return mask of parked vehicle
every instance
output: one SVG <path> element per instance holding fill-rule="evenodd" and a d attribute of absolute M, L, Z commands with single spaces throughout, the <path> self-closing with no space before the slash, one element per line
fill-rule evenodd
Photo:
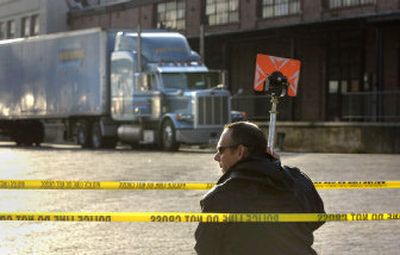
<path fill-rule="evenodd" d="M 204 144 L 215 142 L 225 123 L 230 122 L 230 94 L 222 84 L 222 72 L 210 71 L 202 62 L 198 54 L 191 50 L 185 37 L 179 33 L 155 31 L 138 33 L 130 31 L 106 31 L 99 29 L 83 30 L 0 41 L 0 129 L 19 145 L 31 145 L 46 142 L 75 142 L 86 148 L 107 148 L 114 147 L 118 141 L 133 144 L 157 144 L 165 150 L 177 150 L 180 144 Z"/>

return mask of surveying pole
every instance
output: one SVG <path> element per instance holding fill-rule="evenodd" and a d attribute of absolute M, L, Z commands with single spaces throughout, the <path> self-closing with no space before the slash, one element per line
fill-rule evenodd
<path fill-rule="evenodd" d="M 272 153 L 274 150 L 274 145 L 276 130 L 276 118 L 278 113 L 277 109 L 278 101 L 278 97 L 274 96 L 271 96 L 271 110 L 269 111 L 270 115 L 269 127 L 268 142 L 268 147 L 271 151 Z"/>
<path fill-rule="evenodd" d="M 260 54 L 257 54 L 255 76 L 253 88 L 256 94 L 268 95 L 272 98 L 270 99 L 271 107 L 269 112 L 270 116 L 269 125 L 268 143 L 267 146 L 272 154 L 274 151 L 274 146 L 276 130 L 277 108 L 279 102 L 279 98 L 288 95 L 292 97 L 296 96 L 300 70 L 300 62 L 299 60 L 283 58 Z"/>
<path fill-rule="evenodd" d="M 287 78 L 279 71 L 275 71 L 267 78 L 266 82 L 267 92 L 271 97 L 270 104 L 271 102 L 270 119 L 269 124 L 268 147 L 272 154 L 274 150 L 274 146 L 276 131 L 276 120 L 278 112 L 277 110 L 277 106 L 279 102 L 279 97 L 283 97 L 287 94 L 286 92 L 288 85 Z"/>

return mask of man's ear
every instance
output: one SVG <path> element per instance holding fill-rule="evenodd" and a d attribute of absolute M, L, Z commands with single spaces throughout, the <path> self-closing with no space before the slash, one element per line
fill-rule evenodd
<path fill-rule="evenodd" d="M 248 148 L 245 146 L 241 144 L 240 144 L 237 149 L 238 153 L 238 157 L 240 161 L 241 160 L 247 157 L 248 155 Z"/>

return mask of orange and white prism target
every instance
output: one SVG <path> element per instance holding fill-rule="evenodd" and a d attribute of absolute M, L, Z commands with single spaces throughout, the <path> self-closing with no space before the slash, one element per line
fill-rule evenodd
<path fill-rule="evenodd" d="M 287 79 L 289 84 L 288 89 L 288 95 L 293 97 L 297 95 L 297 90 L 300 73 L 300 67 L 301 63 L 299 60 L 279 57 L 272 56 L 261 54 L 257 54 L 256 61 L 256 66 L 254 83 L 253 88 L 256 92 L 264 92 L 265 88 L 265 80 L 274 72 L 278 71 L 282 73 Z"/>

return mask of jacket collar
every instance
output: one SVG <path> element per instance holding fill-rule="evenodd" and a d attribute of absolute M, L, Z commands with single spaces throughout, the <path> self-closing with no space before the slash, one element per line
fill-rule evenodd
<path fill-rule="evenodd" d="M 276 189 L 282 189 L 286 190 L 292 187 L 294 181 L 292 177 L 284 171 L 280 165 L 280 161 L 273 161 L 266 157 L 249 157 L 238 162 L 224 173 L 220 178 L 216 184 L 221 184 L 226 182 L 232 179 L 240 179 L 263 183 L 265 185 L 272 187 Z"/>

